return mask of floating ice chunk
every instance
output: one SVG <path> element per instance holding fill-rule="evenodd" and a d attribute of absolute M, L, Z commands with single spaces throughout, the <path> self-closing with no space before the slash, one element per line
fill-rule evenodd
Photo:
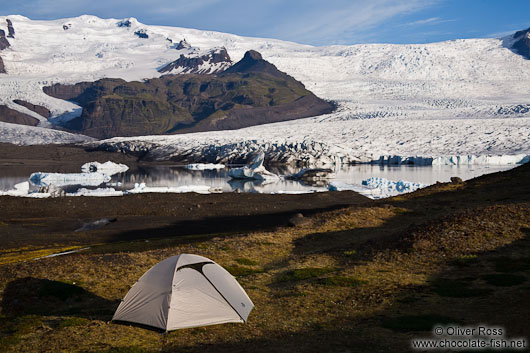
<path fill-rule="evenodd" d="M 204 194 L 217 193 L 221 190 L 205 185 L 187 185 L 175 187 L 150 187 L 143 183 L 136 183 L 133 189 L 128 190 L 123 193 L 126 194 L 151 193 L 185 193 L 192 192 Z"/>
<path fill-rule="evenodd" d="M 22 194 L 28 194 L 29 192 L 29 183 L 30 182 L 26 181 L 14 185 L 14 190 Z"/>
<path fill-rule="evenodd" d="M 193 170 L 206 170 L 217 169 L 221 169 L 225 168 L 225 165 L 223 164 L 215 164 L 211 163 L 205 164 L 198 163 L 196 164 L 189 164 L 185 167 L 188 169 Z"/>
<path fill-rule="evenodd" d="M 328 190 L 333 191 L 344 191 L 348 190 L 356 192 L 373 199 L 379 199 L 398 195 L 404 193 L 412 192 L 427 186 L 424 184 L 405 181 L 393 181 L 378 177 L 371 177 L 373 178 L 366 179 L 362 181 L 362 185 L 354 184 L 349 184 L 337 182 L 331 182 L 328 187 Z"/>
<path fill-rule="evenodd" d="M 65 195 L 68 196 L 89 196 L 98 197 L 119 196 L 123 196 L 123 191 L 118 191 L 113 188 L 102 188 L 92 189 L 80 188 L 74 193 L 69 193 Z"/>
<path fill-rule="evenodd" d="M 81 168 L 82 172 L 87 173 L 93 173 L 97 172 L 111 176 L 118 173 L 126 172 L 129 168 L 128 166 L 123 164 L 119 164 L 109 161 L 104 163 L 94 162 L 85 163 Z"/>
<path fill-rule="evenodd" d="M 111 177 L 105 174 L 96 172 L 94 173 L 57 173 L 37 172 L 32 174 L 29 179 L 31 183 L 37 186 L 48 186 L 52 184 L 56 186 L 76 185 L 93 186 L 97 186 L 103 183 L 110 181 Z"/>
<path fill-rule="evenodd" d="M 247 179 L 262 180 L 277 181 L 281 178 L 279 176 L 266 170 L 263 164 L 265 155 L 264 152 L 260 152 L 254 159 L 250 165 L 239 168 L 230 169 L 229 174 L 230 177 L 236 179 Z"/>

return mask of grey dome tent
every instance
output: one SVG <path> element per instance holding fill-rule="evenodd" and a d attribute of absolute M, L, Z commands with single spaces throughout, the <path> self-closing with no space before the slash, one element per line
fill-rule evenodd
<path fill-rule="evenodd" d="M 189 254 L 181 254 L 163 260 L 144 273 L 128 292 L 118 307 L 112 320 L 130 322 L 155 327 L 167 331 L 178 329 L 234 322 L 246 322 L 249 314 L 254 305 L 244 290 L 230 273 L 210 259 L 201 256 Z"/>

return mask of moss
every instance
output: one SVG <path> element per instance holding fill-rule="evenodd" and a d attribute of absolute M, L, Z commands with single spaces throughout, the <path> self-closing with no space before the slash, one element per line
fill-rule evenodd
<path fill-rule="evenodd" d="M 89 321 L 89 320 L 83 318 L 75 317 L 71 317 L 63 320 L 59 323 L 58 328 L 73 327 L 78 326 L 82 326 L 86 325 Z"/>
<path fill-rule="evenodd" d="M 252 268 L 241 266 L 235 265 L 231 265 L 233 266 L 225 266 L 224 268 L 234 276 L 239 277 L 246 276 L 259 273 L 263 273 L 264 271 L 263 269 L 257 268 Z"/>
<path fill-rule="evenodd" d="M 325 268 L 301 268 L 288 271 L 284 272 L 281 276 L 278 277 L 277 281 L 279 282 L 296 281 L 305 280 L 318 277 L 325 274 L 336 271 L 336 268 L 323 267 Z"/>

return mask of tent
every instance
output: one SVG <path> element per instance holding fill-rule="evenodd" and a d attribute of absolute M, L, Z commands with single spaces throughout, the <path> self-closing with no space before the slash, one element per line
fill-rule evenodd
<path fill-rule="evenodd" d="M 166 259 L 157 264 L 147 271 L 133 286 L 126 295 L 115 312 L 112 320 L 137 323 L 158 328 L 167 331 L 171 330 L 232 322 L 246 322 L 249 314 L 254 305 L 243 289 L 231 274 L 219 265 L 207 258 L 201 256 L 189 254 L 181 254 Z"/>

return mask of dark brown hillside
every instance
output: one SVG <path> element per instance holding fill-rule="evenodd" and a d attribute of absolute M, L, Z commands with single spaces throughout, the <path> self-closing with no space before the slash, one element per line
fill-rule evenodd
<path fill-rule="evenodd" d="M 187 74 L 179 75 L 168 75 L 140 82 L 129 82 L 119 79 L 104 79 L 91 83 L 85 82 L 70 86 L 66 85 L 56 85 L 44 88 L 44 92 L 54 97 L 75 101 L 83 107 L 82 115 L 68 123 L 65 127 L 97 138 L 216 130 L 240 128 L 255 125 L 301 118 L 329 113 L 334 109 L 334 105 L 317 97 L 292 77 L 276 69 L 276 67 L 262 59 L 258 52 L 248 52 L 242 60 L 226 71 L 218 75 Z"/>

